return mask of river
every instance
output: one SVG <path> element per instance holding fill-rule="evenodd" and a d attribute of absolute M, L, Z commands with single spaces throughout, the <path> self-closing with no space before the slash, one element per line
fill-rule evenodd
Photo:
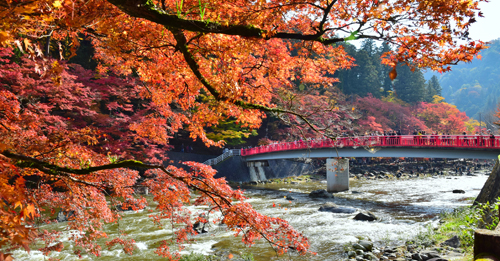
<path fill-rule="evenodd" d="M 486 181 L 490 169 L 473 176 L 444 177 L 403 180 L 357 180 L 351 181 L 349 192 L 336 193 L 334 199 L 311 199 L 307 193 L 317 189 L 326 189 L 326 184 L 319 182 L 311 182 L 296 184 L 268 184 L 246 188 L 246 195 L 250 197 L 249 202 L 261 213 L 271 216 L 278 216 L 288 221 L 298 230 L 302 232 L 310 239 L 312 251 L 317 252 L 316 256 L 290 256 L 294 260 L 345 260 L 343 246 L 350 242 L 357 241 L 359 237 L 366 237 L 379 244 L 399 244 L 424 229 L 427 224 L 436 221 L 436 215 L 443 211 L 449 211 L 459 206 L 470 205 L 470 199 L 475 198 Z M 171 229 L 157 229 L 148 215 L 152 214 L 147 210 L 138 212 L 125 212 L 122 220 L 117 224 L 110 224 L 105 227 L 110 238 L 117 236 L 122 231 L 126 232 L 130 237 L 135 239 L 137 248 L 132 256 L 125 254 L 118 246 L 108 251 L 104 246 L 101 257 L 85 255 L 80 259 L 74 256 L 72 247 L 66 243 L 63 252 L 48 255 L 63 260 L 164 260 L 154 253 L 159 241 L 171 237 Z M 260 242 L 250 248 L 244 248 L 240 237 L 235 238 L 232 233 L 221 227 L 216 226 L 211 228 L 209 233 L 196 236 L 196 243 L 188 246 L 183 253 L 195 252 L 212 253 L 214 247 L 229 250 L 236 253 L 240 251 L 251 252 L 256 260 L 272 260 L 275 255 L 268 243 Z M 318 211 L 319 206 L 328 201 L 332 201 L 339 206 L 350 207 L 373 212 L 380 219 L 375 222 L 356 221 L 352 219 L 355 214 L 336 214 Z M 40 252 L 35 250 L 28 253 L 18 249 L 14 254 L 15 260 L 48 260 Z M 64 224 L 53 224 L 43 227 L 47 229 L 64 229 Z M 463 189 L 466 194 L 453 194 L 452 189 Z M 292 201 L 284 199 L 288 194 L 297 199 Z M 282 206 L 273 208 L 273 203 Z M 194 211 L 194 207 L 189 208 Z"/>

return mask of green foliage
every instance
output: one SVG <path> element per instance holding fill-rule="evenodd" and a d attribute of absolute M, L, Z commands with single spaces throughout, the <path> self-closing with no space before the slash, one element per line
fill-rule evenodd
<path fill-rule="evenodd" d="M 393 69 L 386 65 L 381 65 L 381 55 L 391 50 L 388 44 L 383 44 L 378 48 L 372 39 L 368 39 L 362 42 L 361 48 L 357 49 L 355 46 L 345 43 L 343 45 L 346 52 L 355 59 L 356 66 L 348 70 L 339 70 L 334 76 L 339 78 L 338 88 L 348 95 L 358 95 L 365 98 L 369 93 L 378 98 L 384 96 L 393 95 L 404 102 L 413 104 L 423 101 L 432 101 L 432 96 L 441 94 L 441 88 L 437 76 L 426 83 L 421 70 L 417 69 L 413 71 L 406 65 L 399 65 L 397 68 L 398 75 L 395 81 L 390 81 L 389 72 Z"/>
<path fill-rule="evenodd" d="M 433 229 L 431 224 L 426 225 L 426 229 L 418 233 L 413 239 L 406 242 L 407 244 L 411 244 L 420 245 L 427 247 L 434 245 L 442 239 L 442 235 L 439 234 Z"/>
<path fill-rule="evenodd" d="M 442 89 L 439 83 L 438 78 L 434 75 L 428 82 L 426 86 L 425 101 L 428 102 L 433 102 L 434 98 L 434 96 L 441 96 Z"/>
<path fill-rule="evenodd" d="M 479 228 L 492 230 L 495 229 L 499 222 L 498 211 L 500 203 L 500 197 L 495 204 L 480 204 L 476 206 L 462 207 L 450 212 L 444 212 L 439 215 L 442 223 L 438 228 L 433 228 L 433 226 L 429 224 L 424 231 L 422 231 L 413 238 L 406 243 L 420 245 L 427 247 L 438 244 L 456 235 L 460 238 L 461 246 L 469 253 L 474 244 L 474 231 Z"/>
<path fill-rule="evenodd" d="M 235 120 L 228 120 L 223 122 L 222 122 L 217 126 L 211 128 L 212 132 L 207 132 L 207 137 L 217 142 L 217 141 L 224 140 L 228 146 L 236 146 L 241 145 L 247 143 L 244 139 L 250 136 L 257 136 L 257 130 L 250 130 L 246 128 L 243 128 L 236 123 Z"/>
<path fill-rule="evenodd" d="M 372 40 L 365 40 L 361 49 L 356 49 L 353 45 L 347 44 L 344 45 L 346 52 L 355 59 L 356 66 L 348 70 L 342 70 L 338 72 L 336 76 L 339 78 L 340 82 L 338 86 L 345 94 L 355 94 L 363 97 L 368 95 L 370 93 L 375 97 L 380 97 L 382 84 L 379 78 L 380 54 L 377 48 Z"/>
<path fill-rule="evenodd" d="M 500 197 L 495 204 L 485 203 L 487 204 L 479 204 L 475 206 L 459 208 L 451 212 L 442 213 L 440 218 L 446 222 L 439 229 L 440 234 L 449 237 L 453 235 L 458 235 L 464 248 L 468 249 L 472 247 L 474 243 L 474 230 L 481 228 L 493 230 L 498 225 L 499 221 L 498 211 L 500 203 Z"/>
<path fill-rule="evenodd" d="M 209 260 L 206 258 L 208 257 L 202 254 L 198 253 L 191 252 L 193 253 L 191 253 L 187 255 L 183 255 L 180 260 L 181 261 L 202 261 Z"/>
<path fill-rule="evenodd" d="M 405 65 L 398 65 L 397 70 L 398 75 L 394 83 L 393 89 L 396 93 L 397 97 L 405 102 L 414 104 L 425 100 L 426 87 L 425 80 L 422 72 L 419 70 L 412 71 L 411 68 Z"/>

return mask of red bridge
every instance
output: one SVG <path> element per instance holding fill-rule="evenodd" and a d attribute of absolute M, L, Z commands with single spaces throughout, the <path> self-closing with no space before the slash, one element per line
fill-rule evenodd
<path fill-rule="evenodd" d="M 335 140 L 312 140 L 281 143 L 241 150 L 241 155 L 249 168 L 251 180 L 265 180 L 262 168 L 269 160 L 284 159 L 309 158 L 326 158 L 327 176 L 327 191 L 332 192 L 337 192 L 349 190 L 349 169 L 348 158 L 353 157 L 403 157 L 426 158 L 462 158 L 493 159 L 500 158 L 500 136 L 460 135 L 398 135 L 394 136 L 375 136 L 353 137 L 342 137 Z"/>
<path fill-rule="evenodd" d="M 352 148 L 350 149 L 364 148 L 375 155 L 371 157 L 377 157 L 376 152 L 380 149 L 397 148 L 432 149 L 455 149 L 476 151 L 485 150 L 490 151 L 495 153 L 500 152 L 500 136 L 461 135 L 397 135 L 395 136 L 370 136 L 348 137 L 341 137 L 334 140 L 329 139 L 317 140 L 298 141 L 274 144 L 241 150 L 241 156 L 247 156 L 284 151 L 299 150 L 331 149 L 334 148 L 339 149 Z M 412 155 L 400 155 L 396 157 L 413 157 Z M 447 158 L 444 154 L 442 158 Z"/>

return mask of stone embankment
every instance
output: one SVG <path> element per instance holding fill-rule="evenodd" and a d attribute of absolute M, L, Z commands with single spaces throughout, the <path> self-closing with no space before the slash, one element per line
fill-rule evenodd
<path fill-rule="evenodd" d="M 400 162 L 385 164 L 361 164 L 353 163 L 350 167 L 350 177 L 358 179 L 408 179 L 435 176 L 458 176 L 467 175 L 472 176 L 490 169 L 493 165 L 493 161 L 481 162 L 454 160 L 456 161 L 441 161 L 419 162 Z"/>

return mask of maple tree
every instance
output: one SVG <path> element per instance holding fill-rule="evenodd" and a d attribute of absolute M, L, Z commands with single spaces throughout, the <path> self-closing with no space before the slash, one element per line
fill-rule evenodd
<path fill-rule="evenodd" d="M 467 122 L 469 121 L 469 117 L 464 112 L 460 112 L 455 106 L 445 102 L 431 103 L 427 103 L 423 102 L 419 104 L 416 110 L 416 114 L 425 122 L 430 131 L 436 131 L 442 133 L 457 134 L 461 134 L 467 130 Z"/>
<path fill-rule="evenodd" d="M 392 130 L 396 131 L 400 130 L 405 135 L 413 132 L 414 128 L 421 130 L 427 129 L 425 123 L 413 113 L 412 107 L 396 98 L 392 97 L 382 100 L 369 95 L 367 97 L 359 98 L 356 101 L 355 105 L 357 110 L 359 110 L 362 115 L 357 122 L 361 127 L 361 131 L 367 131 L 372 132 L 377 130 L 380 134 L 384 131 Z"/>
<path fill-rule="evenodd" d="M 194 204 L 209 204 L 224 214 L 220 221 L 238 233 L 242 233 L 244 242 L 250 245 L 263 236 L 281 253 L 291 247 L 304 254 L 308 249 L 307 239 L 291 228 L 285 220 L 260 215 L 246 202 L 231 203 L 244 198 L 241 191 L 231 189 L 223 179 L 213 179 L 214 172 L 209 166 L 188 162 L 191 172 L 169 166 L 164 168 L 159 150 L 168 148 L 168 139 L 181 128 L 187 130 L 193 139 L 199 138 L 209 145 L 222 145 L 224 141 L 215 142 L 207 137 L 206 129 L 230 119 L 243 128 L 257 129 L 266 113 L 271 113 L 297 126 L 332 136 L 346 113 L 326 96 L 295 95 L 297 81 L 311 88 L 328 87 L 337 80 L 330 76 L 337 70 L 353 67 L 353 61 L 337 43 L 359 39 L 383 40 L 394 48 L 384 54 L 381 62 L 394 68 L 399 63 L 441 71 L 450 70 L 449 64 L 471 60 L 484 47 L 482 42 L 468 39 L 468 28 L 479 14 L 478 0 L 397 0 L 335 0 L 325 1 L 281 0 L 264 1 L 162 0 L 7 0 L 0 3 L 0 45 L 7 47 L 1 49 L 0 126 L 0 206 L 1 246 L 10 249 L 21 247 L 29 250 L 29 244 L 39 238 L 47 242 L 46 252 L 60 249 L 50 245 L 57 241 L 53 232 L 39 232 L 32 226 L 36 217 L 48 221 L 41 211 L 47 209 L 54 213 L 59 208 L 75 213 L 68 226 L 83 233 L 72 238 L 80 249 L 99 255 L 100 248 L 94 240 L 106 236 L 102 229 L 103 222 L 114 222 L 120 215 L 107 204 L 106 197 L 136 206 L 147 204 L 143 198 L 133 198 L 131 186 L 140 178 L 134 167 L 148 168 L 155 181 L 147 183 L 158 203 L 156 221 L 167 219 L 185 225 L 175 232 L 179 243 L 195 232 L 185 206 L 192 195 L 189 188 L 202 192 Z M 81 35 L 91 39 L 99 65 L 95 74 L 48 57 L 55 42 L 60 60 L 75 54 Z M 162 256 L 177 258 L 166 241 L 157 251 Z M 110 244 L 121 244 L 130 252 L 130 244 L 122 239 L 111 239 Z M 15 63 L 12 57 L 12 47 L 26 59 Z"/>

